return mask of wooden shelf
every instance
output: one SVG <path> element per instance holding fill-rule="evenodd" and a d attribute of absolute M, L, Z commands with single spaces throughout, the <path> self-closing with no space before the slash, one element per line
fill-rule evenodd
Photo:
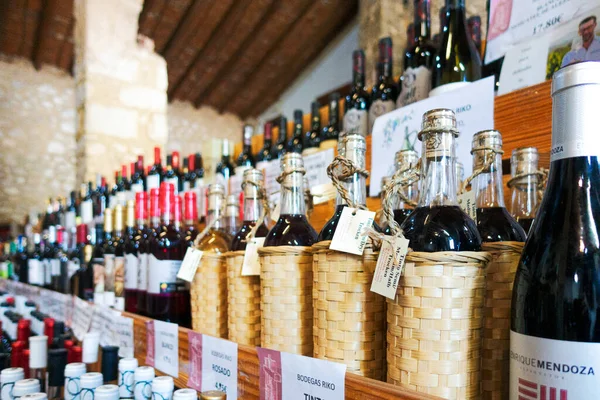
<path fill-rule="evenodd" d="M 398 400 L 433 400 L 439 398 L 404 389 L 390 384 L 362 377 L 348 372 L 345 379 L 345 387 L 346 399 L 357 400 L 375 399 Z M 259 399 L 259 362 L 256 348 L 247 346 L 238 345 L 238 399 Z M 122 315 L 134 319 L 134 353 L 140 364 L 145 366 L 146 346 L 146 322 L 152 319 L 129 313 L 123 313 Z M 186 387 L 188 376 L 187 372 L 189 367 L 188 336 L 189 329 L 179 327 L 179 360 L 180 370 L 179 377 L 175 379 L 175 386 L 180 387 Z"/>

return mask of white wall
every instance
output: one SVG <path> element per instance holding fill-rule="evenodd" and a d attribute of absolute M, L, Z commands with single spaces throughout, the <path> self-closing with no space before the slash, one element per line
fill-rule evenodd
<path fill-rule="evenodd" d="M 351 81 L 352 77 L 352 52 L 358 48 L 358 19 L 355 19 L 327 46 L 317 59 L 312 62 L 286 91 L 280 96 L 279 100 L 258 117 L 259 128 L 258 133 L 262 132 L 262 124 L 266 121 L 281 114 L 289 119 L 293 118 L 293 110 L 302 109 L 304 113 L 310 113 L 310 104 L 317 97 Z"/>

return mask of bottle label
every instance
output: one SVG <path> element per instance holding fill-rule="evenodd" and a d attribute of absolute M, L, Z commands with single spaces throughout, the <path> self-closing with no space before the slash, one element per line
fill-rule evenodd
<path fill-rule="evenodd" d="M 184 286 L 183 282 L 179 281 L 177 278 L 177 274 L 181 266 L 182 260 L 159 260 L 153 255 L 149 255 L 148 284 L 148 293 L 155 294 L 169 293 L 177 291 L 180 286 Z"/>
<path fill-rule="evenodd" d="M 59 259 L 51 259 L 50 262 L 51 276 L 60 276 L 61 274 L 61 263 Z"/>
<path fill-rule="evenodd" d="M 417 68 L 409 68 L 404 71 L 401 81 L 401 92 L 398 98 L 397 103 L 398 108 L 406 106 L 418 101 L 425 99 L 428 97 L 431 90 L 431 70 L 425 66 L 421 66 Z"/>
<path fill-rule="evenodd" d="M 183 191 L 186 192 L 190 190 L 191 189 L 191 185 L 190 181 L 184 181 L 183 184 Z"/>
<path fill-rule="evenodd" d="M 124 285 L 125 290 L 134 290 L 138 288 L 138 280 L 139 274 L 138 267 L 139 269 L 140 260 L 138 256 L 134 254 L 126 254 L 125 257 Z"/>
<path fill-rule="evenodd" d="M 115 274 L 115 258 L 114 254 L 104 254 L 104 291 L 114 292 Z"/>
<path fill-rule="evenodd" d="M 510 331 L 510 400 L 517 400 L 522 398 L 533 399 L 550 399 L 561 400 L 594 398 L 600 386 L 600 343 L 588 343 L 554 340 L 529 336 Z"/>
<path fill-rule="evenodd" d="M 366 110 L 353 109 L 349 109 L 344 115 L 343 124 L 344 129 L 348 135 L 353 134 L 359 134 L 363 136 L 367 136 L 368 126 L 368 116 Z"/>
<path fill-rule="evenodd" d="M 373 127 L 376 119 L 380 116 L 390 112 L 395 109 L 395 105 L 392 100 L 388 100 L 384 101 L 380 99 L 373 101 L 370 107 L 369 112 L 369 132 L 372 132 Z"/>
<path fill-rule="evenodd" d="M 44 283 L 48 286 L 51 282 L 52 270 L 51 262 L 49 259 L 45 259 L 41 262 L 43 263 L 44 273 L 43 272 L 44 279 Z"/>
<path fill-rule="evenodd" d="M 134 193 L 143 192 L 144 190 L 143 184 L 141 183 L 135 183 L 131 184 L 131 191 Z"/>
<path fill-rule="evenodd" d="M 177 194 L 178 194 L 178 192 L 179 180 L 177 176 L 171 178 L 165 179 L 165 182 L 173 184 L 174 188 L 174 193 Z"/>
<path fill-rule="evenodd" d="M 116 297 L 120 297 L 124 296 L 124 285 L 125 263 L 125 257 L 120 256 L 114 258 L 114 291 Z"/>
<path fill-rule="evenodd" d="M 104 274 L 105 270 L 104 265 L 104 258 L 94 258 L 92 261 L 92 265 L 94 276 L 94 293 L 100 293 L 104 292 Z"/>
<path fill-rule="evenodd" d="M 68 261 L 67 268 L 68 278 L 71 279 L 71 278 L 80 268 L 80 261 L 77 257 Z"/>
<path fill-rule="evenodd" d="M 158 189 L 160 185 L 160 177 L 157 173 L 153 175 L 148 175 L 146 178 L 146 182 L 147 190 L 149 191 L 154 188 Z"/>
<path fill-rule="evenodd" d="M 137 288 L 142 291 L 147 291 L 148 283 L 148 265 L 149 255 L 146 253 L 140 253 L 138 256 L 137 284 Z"/>
<path fill-rule="evenodd" d="M 30 284 L 37 285 L 44 285 L 45 281 L 44 274 L 44 267 L 43 263 L 39 260 L 35 259 L 28 259 L 28 279 Z"/>

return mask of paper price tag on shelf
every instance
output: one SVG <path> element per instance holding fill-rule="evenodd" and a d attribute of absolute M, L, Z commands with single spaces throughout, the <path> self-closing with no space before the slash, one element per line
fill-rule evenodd
<path fill-rule="evenodd" d="M 397 289 L 408 250 L 409 240 L 399 237 L 393 237 L 393 244 L 387 241 L 383 241 L 370 290 L 391 299 L 395 298 Z"/>
<path fill-rule="evenodd" d="M 154 367 L 162 372 L 177 378 L 179 374 L 178 335 L 178 325 L 176 324 L 154 320 Z"/>
<path fill-rule="evenodd" d="M 260 399 L 278 400 L 291 399 L 312 399 L 343 400 L 345 396 L 345 378 L 346 366 L 342 364 L 262 348 L 258 348 L 260 383 Z"/>
<path fill-rule="evenodd" d="M 203 252 L 199 250 L 192 247 L 188 247 L 185 255 L 179 270 L 177 274 L 177 278 L 178 278 L 191 283 L 195 275 L 201 259 Z"/>
<path fill-rule="evenodd" d="M 303 161 L 309 186 L 312 188 L 318 185 L 330 184 L 332 182 L 327 175 L 327 168 L 334 158 L 334 149 L 326 149 L 328 150 L 319 151 L 311 155 L 303 156 Z"/>
<path fill-rule="evenodd" d="M 458 202 L 460 207 L 477 223 L 477 212 L 476 199 L 476 195 L 475 191 L 471 190 L 459 195 L 458 196 Z"/>
<path fill-rule="evenodd" d="M 72 321 L 72 328 L 75 335 L 78 340 L 82 341 L 85 334 L 89 330 L 94 313 L 94 305 L 91 304 L 83 300 L 78 297 L 74 297 L 74 309 Z"/>
<path fill-rule="evenodd" d="M 330 245 L 330 249 L 352 254 L 362 255 L 368 238 L 366 231 L 373 226 L 374 218 L 376 213 L 371 211 L 344 207 L 341 215 L 333 238 Z"/>
<path fill-rule="evenodd" d="M 264 237 L 260 238 L 255 237 L 248 243 L 247 243 L 243 261 L 242 270 L 241 272 L 242 276 L 260 276 L 260 265 L 258 253 L 258 249 L 263 247 L 265 239 Z"/>
<path fill-rule="evenodd" d="M 118 339 L 116 331 L 116 320 L 121 317 L 120 312 L 114 310 L 107 307 L 100 307 L 96 310 L 100 312 L 98 312 L 100 323 L 100 330 L 101 334 L 100 339 L 100 346 L 118 346 Z"/>
<path fill-rule="evenodd" d="M 116 319 L 116 327 L 115 329 L 118 342 L 116 343 L 119 347 L 119 357 L 125 358 L 129 358 L 134 357 L 134 344 L 133 323 L 133 319 L 121 316 Z"/>
<path fill-rule="evenodd" d="M 146 356 L 145 363 L 150 366 L 155 367 L 155 337 L 154 320 L 150 320 L 145 323 L 146 327 Z"/>

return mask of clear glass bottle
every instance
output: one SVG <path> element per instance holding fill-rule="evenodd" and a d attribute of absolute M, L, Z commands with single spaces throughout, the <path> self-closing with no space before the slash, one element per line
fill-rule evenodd
<path fill-rule="evenodd" d="M 246 250 L 246 242 L 244 242 L 249 232 L 256 224 L 263 212 L 263 206 L 261 192 L 257 187 L 264 187 L 264 181 L 263 174 L 260 170 L 254 169 L 244 171 L 242 187 L 244 195 L 243 198 L 243 210 L 244 220 L 241 226 L 234 235 L 231 246 L 231 251 Z M 264 221 L 262 225 L 257 229 L 255 237 L 264 237 L 268 234 L 268 229 Z"/>
<path fill-rule="evenodd" d="M 232 194 L 227 196 L 226 200 L 225 219 L 225 227 L 228 234 L 232 236 L 236 233 L 240 226 L 240 217 L 239 196 Z"/>
<path fill-rule="evenodd" d="M 418 136 L 423 143 L 421 161 L 424 174 L 418 205 L 401 226 L 405 236 L 410 242 L 410 247 L 415 251 L 431 252 L 450 251 L 479 251 L 481 247 L 481 239 L 475 222 L 458 206 L 455 159 L 456 138 L 459 134 L 454 111 L 446 109 L 436 109 L 426 112 L 423 116 L 422 129 Z"/>
<path fill-rule="evenodd" d="M 264 247 L 285 245 L 296 246 L 310 246 L 317 241 L 317 234 L 313 227 L 310 225 L 306 216 L 306 208 L 303 175 L 304 176 L 302 155 L 295 153 L 288 153 L 281 159 L 282 171 L 285 176 L 281 185 L 281 209 L 279 219 L 266 236 Z"/>
<path fill-rule="evenodd" d="M 231 235 L 227 231 L 225 225 L 223 213 L 224 197 L 225 194 L 223 185 L 217 184 L 211 184 L 208 189 L 208 205 L 207 226 L 212 224 L 212 226 L 198 244 L 198 249 L 207 252 L 220 254 L 229 251 L 232 239 Z"/>
<path fill-rule="evenodd" d="M 416 151 L 408 149 L 396 152 L 395 157 L 396 171 L 407 171 L 401 175 L 401 179 L 407 179 L 408 177 L 415 169 L 419 160 L 419 157 Z M 395 195 L 393 201 L 393 209 L 394 219 L 400 227 L 415 207 L 409 204 L 399 195 Z M 417 203 L 419 192 L 419 182 L 417 181 L 408 185 L 404 186 L 400 189 L 405 198 L 412 202 Z M 388 224 L 383 232 L 388 235 L 391 234 L 391 230 Z"/>
<path fill-rule="evenodd" d="M 472 189 L 476 194 L 477 218 L 477 226 L 483 242 L 515 241 L 523 243 L 526 239 L 526 233 L 506 209 L 504 203 L 502 171 L 502 137 L 499 131 L 488 130 L 475 133 L 472 141 L 473 169 L 482 169 L 482 173 L 476 176 L 472 183 Z"/>
<path fill-rule="evenodd" d="M 510 183 L 511 193 L 511 213 L 513 216 L 526 232 L 530 231 L 532 225 L 539 206 L 540 199 L 539 194 L 540 178 L 538 174 L 538 164 L 539 156 L 537 148 L 533 147 L 513 149 L 511 160 L 511 175 L 513 179 Z"/>

